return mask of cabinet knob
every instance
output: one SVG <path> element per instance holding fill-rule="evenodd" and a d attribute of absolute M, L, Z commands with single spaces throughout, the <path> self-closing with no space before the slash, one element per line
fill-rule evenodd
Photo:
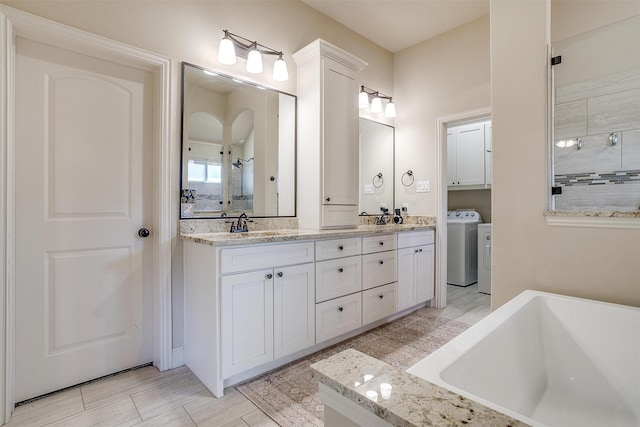
<path fill-rule="evenodd" d="M 327 197 L 326 200 L 328 202 L 330 202 L 331 198 L 329 197 Z"/>
<path fill-rule="evenodd" d="M 338 269 L 338 270 L 341 274 L 344 270 L 342 267 Z"/>
<path fill-rule="evenodd" d="M 282 272 L 278 272 L 277 275 L 279 277 L 283 277 L 283 273 Z"/>
<path fill-rule="evenodd" d="M 384 264 L 384 261 L 383 260 L 379 260 L 379 264 L 382 265 Z"/>
<path fill-rule="evenodd" d="M 414 252 L 417 253 L 418 253 L 418 249 L 415 249 Z"/>
<path fill-rule="evenodd" d="M 381 240 L 379 243 L 380 246 L 383 246 L 384 244 L 383 240 L 382 242 Z"/>
<path fill-rule="evenodd" d="M 342 251 L 344 250 L 344 246 L 343 245 L 339 245 L 338 248 L 341 252 Z"/>
<path fill-rule="evenodd" d="M 273 277 L 274 276 L 270 273 L 266 275 L 266 279 L 272 279 Z"/>
<path fill-rule="evenodd" d="M 339 312 L 341 312 L 345 309 L 341 306 L 339 306 L 338 309 Z"/>
<path fill-rule="evenodd" d="M 384 298 L 384 294 L 383 296 L 382 294 L 378 296 L 381 300 L 382 299 Z"/>
<path fill-rule="evenodd" d="M 423 252 L 423 249 L 419 249 L 419 252 Z"/>

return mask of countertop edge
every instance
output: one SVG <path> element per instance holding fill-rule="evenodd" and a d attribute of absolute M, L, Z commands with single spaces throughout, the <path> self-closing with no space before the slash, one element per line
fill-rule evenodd
<path fill-rule="evenodd" d="M 392 225 L 380 226 L 362 225 L 356 228 L 342 229 L 313 230 L 305 229 L 288 229 L 265 231 L 260 231 L 241 233 L 231 233 L 227 232 L 211 233 L 181 233 L 179 237 L 183 240 L 213 246 L 227 246 L 272 243 L 335 238 L 350 237 L 385 234 L 400 232 L 428 230 L 435 229 L 435 225 L 411 224 L 405 225 Z M 260 235 L 266 232 L 270 233 L 267 235 Z"/>
<path fill-rule="evenodd" d="M 414 427 L 426 425 L 441 425 L 443 421 L 449 425 L 462 425 L 467 424 L 489 426 L 523 426 L 527 425 L 506 415 L 445 389 L 372 357 L 353 349 L 349 349 L 311 365 L 313 378 L 329 387 L 348 399 L 393 425 L 403 427 Z M 379 399 L 375 401 L 365 397 L 366 390 L 377 390 L 379 383 L 376 378 L 393 382 L 392 396 L 389 400 Z M 372 380 L 356 386 L 353 381 L 357 372 L 360 376 L 366 372 L 373 375 Z"/>

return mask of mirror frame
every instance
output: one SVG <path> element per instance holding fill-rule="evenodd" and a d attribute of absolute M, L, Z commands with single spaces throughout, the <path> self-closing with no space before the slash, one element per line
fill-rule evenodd
<path fill-rule="evenodd" d="M 183 61 L 181 68 L 181 80 L 180 141 L 180 156 L 179 189 L 178 199 L 179 207 L 179 220 L 236 218 L 239 216 L 232 216 L 223 211 L 219 215 L 183 216 L 182 212 L 181 201 L 182 191 L 184 188 L 183 178 L 185 163 L 184 155 L 185 105 L 185 71 L 187 66 L 206 72 L 210 73 L 214 76 L 218 76 L 230 79 L 238 83 L 254 87 L 260 90 L 267 90 L 279 94 L 287 95 L 293 98 L 294 108 L 294 140 L 293 157 L 294 161 L 293 168 L 293 188 L 294 194 L 293 215 L 264 216 L 256 215 L 249 215 L 253 218 L 293 218 L 297 216 L 297 155 L 298 147 L 297 124 L 297 116 L 298 100 L 297 96 L 280 90 L 223 73 L 216 70 L 211 70 L 204 67 Z"/>

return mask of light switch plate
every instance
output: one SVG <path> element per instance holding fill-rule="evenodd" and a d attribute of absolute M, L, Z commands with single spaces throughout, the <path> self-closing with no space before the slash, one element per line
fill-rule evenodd
<path fill-rule="evenodd" d="M 375 189 L 373 184 L 365 184 L 364 187 L 364 194 L 367 195 L 374 195 L 375 193 Z"/>
<path fill-rule="evenodd" d="M 428 181 L 417 181 L 416 184 L 416 192 L 430 192 L 430 181 L 426 180 Z"/>

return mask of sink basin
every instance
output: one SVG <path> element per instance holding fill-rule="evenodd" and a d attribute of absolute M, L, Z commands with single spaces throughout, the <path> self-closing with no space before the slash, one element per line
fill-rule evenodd
<path fill-rule="evenodd" d="M 296 233 L 296 230 L 286 230 L 267 230 L 257 231 L 239 232 L 229 233 L 229 237 L 230 236 L 241 238 L 243 237 L 247 238 L 264 237 L 271 237 L 275 236 L 288 235 Z"/>

